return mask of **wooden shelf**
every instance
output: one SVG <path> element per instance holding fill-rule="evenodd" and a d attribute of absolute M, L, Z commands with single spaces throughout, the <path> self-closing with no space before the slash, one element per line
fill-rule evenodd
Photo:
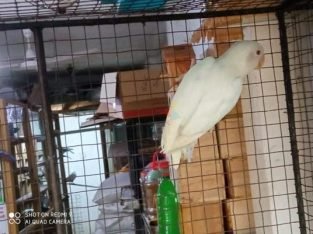
<path fill-rule="evenodd" d="M 20 143 L 25 143 L 26 141 L 25 137 L 19 137 L 17 138 L 11 138 L 11 144 L 13 145 L 22 144 Z"/>
<path fill-rule="evenodd" d="M 14 213 L 18 211 L 16 197 L 20 194 L 18 175 L 27 173 L 28 180 L 31 188 L 32 199 L 26 202 L 31 202 L 35 212 L 41 211 L 40 196 L 40 192 L 38 174 L 37 158 L 34 146 L 34 140 L 40 139 L 40 137 L 33 136 L 31 130 L 29 112 L 28 106 L 22 103 L 0 99 L 0 146 L 2 150 L 12 155 L 16 154 L 26 156 L 22 160 L 27 160 L 27 167 L 24 166 L 17 168 L 16 164 L 6 160 L 2 160 L 2 176 L 4 188 L 4 195 L 8 213 L 12 212 Z M 7 112 L 8 106 L 15 106 L 21 109 L 22 111 L 20 123 L 20 127 L 24 136 L 16 137 L 12 137 L 9 128 Z M 9 234 L 17 234 L 19 231 L 19 225 L 9 224 Z M 20 145 L 25 144 L 25 148 Z"/>
<path fill-rule="evenodd" d="M 16 204 L 18 205 L 27 203 L 32 202 L 36 199 L 32 198 L 34 197 L 31 192 L 29 193 L 28 193 L 20 197 L 16 200 Z M 43 193 L 47 191 L 48 187 L 46 186 L 40 186 L 40 193 Z"/>
<path fill-rule="evenodd" d="M 24 137 L 11 138 L 10 140 L 12 145 L 18 145 L 16 144 L 26 143 L 27 139 L 28 140 L 30 139 L 26 138 L 23 136 Z M 37 141 L 35 142 L 42 142 L 46 139 L 45 138 L 44 136 L 37 135 L 39 136 L 35 136 L 31 137 L 33 139 Z"/>
<path fill-rule="evenodd" d="M 18 167 L 20 168 L 17 168 L 13 171 L 17 174 L 22 174 L 29 173 L 29 167 Z"/>

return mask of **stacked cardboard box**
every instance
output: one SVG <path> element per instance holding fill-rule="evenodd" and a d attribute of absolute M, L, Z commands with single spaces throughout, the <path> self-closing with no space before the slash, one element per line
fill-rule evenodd
<path fill-rule="evenodd" d="M 182 228 L 185 233 L 221 233 L 225 231 L 231 231 L 234 233 L 254 233 L 254 227 L 253 207 L 252 207 L 248 165 L 245 144 L 245 138 L 243 130 L 243 121 L 241 115 L 240 101 L 235 108 L 217 125 L 216 129 L 204 135 L 199 139 L 194 151 L 192 161 L 185 163 L 181 163 L 179 170 L 178 188 L 180 195 L 182 218 Z M 200 228 L 200 224 L 204 229 Z"/>
<path fill-rule="evenodd" d="M 107 73 L 103 74 L 100 96 L 100 103 L 94 117 L 82 124 L 84 127 L 95 124 L 111 121 L 115 119 L 126 119 L 146 116 L 165 115 L 168 111 L 168 103 L 167 92 L 169 88 L 168 80 L 163 77 L 161 67 L 152 67 L 150 68 L 117 72 Z"/>
<path fill-rule="evenodd" d="M 207 202 L 203 203 L 184 204 L 181 206 L 182 216 L 181 215 L 183 233 L 188 234 L 218 234 L 223 233 L 223 212 L 222 207 L 220 202 Z"/>

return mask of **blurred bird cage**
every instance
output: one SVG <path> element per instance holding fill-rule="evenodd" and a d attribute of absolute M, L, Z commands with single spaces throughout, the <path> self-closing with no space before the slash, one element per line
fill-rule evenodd
<path fill-rule="evenodd" d="M 25 0 L 26 2 L 31 4 L 39 8 L 43 8 L 50 9 L 57 12 L 62 14 L 66 13 L 67 8 L 71 7 L 75 7 L 79 2 L 78 0 Z"/>
<path fill-rule="evenodd" d="M 150 219 L 145 215 L 139 179 L 140 174 L 151 161 L 153 152 L 160 149 L 160 142 L 170 101 L 189 70 L 206 57 L 219 57 L 237 40 L 257 40 L 265 49 L 265 61 L 262 68 L 251 73 L 245 78 L 240 101 L 212 130 L 201 136 L 194 147 L 193 156 L 190 162 L 182 160 L 173 178 L 179 198 L 181 234 L 222 233 L 302 233 L 312 233 L 312 175 L 312 131 L 313 21 L 312 0 L 291 1 L 275 0 L 252 1 L 248 0 L 197 1 L 97 0 L 33 0 L 0 2 L 0 161 L 1 165 L 0 188 L 0 232 L 8 234 L 25 233 L 126 233 L 131 234 L 158 233 L 158 218 Z M 41 217 L 25 217 L 35 211 L 40 213 Z"/>

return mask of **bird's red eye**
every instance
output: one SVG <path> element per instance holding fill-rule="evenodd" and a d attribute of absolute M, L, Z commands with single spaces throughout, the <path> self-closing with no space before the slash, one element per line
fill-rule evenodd
<path fill-rule="evenodd" d="M 261 53 L 260 49 L 259 51 L 258 49 L 256 52 L 257 55 L 260 55 Z"/>

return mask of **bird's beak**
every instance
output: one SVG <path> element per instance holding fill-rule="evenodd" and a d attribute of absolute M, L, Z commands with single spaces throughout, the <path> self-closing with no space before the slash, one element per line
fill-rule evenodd
<path fill-rule="evenodd" d="M 258 65 L 257 65 L 256 69 L 260 69 L 263 65 L 265 61 L 265 57 L 264 54 L 263 54 L 259 61 Z"/>

